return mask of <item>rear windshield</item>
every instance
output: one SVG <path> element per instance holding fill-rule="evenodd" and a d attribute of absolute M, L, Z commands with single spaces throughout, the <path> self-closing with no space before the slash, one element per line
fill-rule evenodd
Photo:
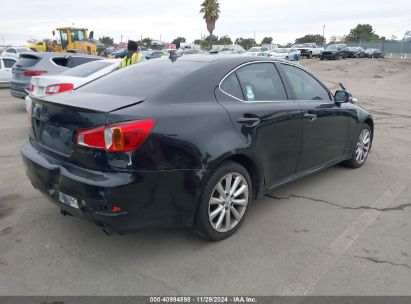
<path fill-rule="evenodd" d="M 95 61 L 93 61 L 73 68 L 62 73 L 61 74 L 61 75 L 77 77 L 83 77 L 81 78 L 87 77 L 113 64 L 113 63 L 109 62 Z"/>
<path fill-rule="evenodd" d="M 23 56 L 18 60 L 17 65 L 17 66 L 22 67 L 31 67 L 35 65 L 40 59 L 33 56 Z"/>
<path fill-rule="evenodd" d="M 78 91 L 113 95 L 139 97 L 148 97 L 160 89 L 172 83 L 178 79 L 187 75 L 207 64 L 203 62 L 183 61 L 173 61 L 165 59 L 156 59 L 146 62 L 121 69 L 88 84 L 78 89 Z"/>
<path fill-rule="evenodd" d="M 17 50 L 19 53 L 28 52 L 32 52 L 32 50 L 27 48 L 17 48 Z"/>

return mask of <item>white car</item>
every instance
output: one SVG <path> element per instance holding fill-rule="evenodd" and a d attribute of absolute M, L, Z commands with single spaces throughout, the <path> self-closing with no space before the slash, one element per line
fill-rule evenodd
<path fill-rule="evenodd" d="M 243 55 L 250 56 L 269 56 L 269 49 L 266 47 L 251 47 L 247 52 L 243 53 Z"/>
<path fill-rule="evenodd" d="M 70 69 L 59 74 L 46 76 L 38 76 L 32 77 L 29 92 L 30 97 L 40 97 L 45 95 L 49 95 L 66 92 L 73 90 L 84 84 L 85 84 L 112 72 L 118 68 L 122 59 L 103 59 L 89 62 Z"/>
<path fill-rule="evenodd" d="M 298 61 L 300 57 L 300 51 L 296 49 L 292 48 L 278 48 L 270 52 L 270 57 L 272 57 L 276 59 L 280 59 L 294 61 Z"/>
<path fill-rule="evenodd" d="M 24 53 L 28 53 L 28 52 L 32 53 L 34 51 L 26 47 L 8 47 L 4 49 L 1 55 L 4 59 L 4 57 L 9 57 L 17 59 L 19 59 L 20 55 L 20 54 Z"/>
<path fill-rule="evenodd" d="M 31 97 L 40 97 L 42 96 L 68 92 L 77 88 L 80 86 L 85 84 L 110 73 L 118 69 L 121 61 L 121 59 L 105 59 L 101 60 L 95 60 L 75 67 L 56 75 L 44 76 L 38 76 L 32 77 L 30 87 L 27 91 L 29 95 L 25 96 L 25 102 L 26 110 L 30 108 L 32 102 Z"/>
<path fill-rule="evenodd" d="M 15 58 L 0 57 L 0 87 L 7 87 L 10 85 L 10 81 L 12 77 L 12 68 L 17 61 Z"/>

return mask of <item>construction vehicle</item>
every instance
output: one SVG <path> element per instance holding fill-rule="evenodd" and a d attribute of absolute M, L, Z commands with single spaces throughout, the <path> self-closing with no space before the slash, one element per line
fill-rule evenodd
<path fill-rule="evenodd" d="M 36 52 L 41 52 L 52 51 L 52 41 L 49 39 L 43 39 L 42 41 L 32 40 L 30 40 L 28 45 L 26 47 L 31 49 Z"/>
<path fill-rule="evenodd" d="M 93 39 L 93 31 L 91 31 L 89 37 L 88 34 L 87 29 L 83 28 L 66 27 L 62 27 L 52 31 L 53 39 L 43 39 L 42 41 L 38 41 L 32 40 L 27 47 L 35 51 L 42 52 L 50 51 L 55 52 L 64 52 L 85 53 L 93 55 L 97 55 L 102 47 L 105 47 L 98 41 Z"/>
<path fill-rule="evenodd" d="M 93 40 L 93 31 L 90 32 L 90 36 L 88 36 L 88 30 L 85 28 L 63 27 L 57 29 L 57 41 L 53 40 L 53 45 L 52 47 L 53 51 L 58 52 L 64 51 L 71 52 L 80 52 L 95 55 L 97 55 L 97 44 L 95 40 Z M 53 37 L 55 37 L 56 35 L 55 31 L 53 31 Z"/>

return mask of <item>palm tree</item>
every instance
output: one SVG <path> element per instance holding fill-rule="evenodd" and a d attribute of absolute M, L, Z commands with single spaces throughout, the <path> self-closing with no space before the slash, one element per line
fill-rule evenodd
<path fill-rule="evenodd" d="M 209 38 L 210 42 L 209 43 L 211 49 L 212 45 L 212 34 L 215 28 L 215 24 L 219 17 L 220 11 L 220 5 L 218 1 L 219 0 L 203 0 L 205 1 L 201 4 L 201 8 L 200 13 L 203 14 L 203 18 L 205 21 L 207 25 L 207 30 L 208 30 L 210 34 Z"/>

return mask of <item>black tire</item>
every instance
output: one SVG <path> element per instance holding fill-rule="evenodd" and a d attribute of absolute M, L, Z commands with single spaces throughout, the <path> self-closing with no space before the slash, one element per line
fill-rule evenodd
<path fill-rule="evenodd" d="M 252 185 L 250 177 L 246 169 L 238 163 L 230 161 L 227 161 L 214 171 L 210 176 L 204 187 L 203 191 L 198 203 L 196 216 L 193 229 L 196 233 L 205 238 L 212 241 L 219 241 L 229 237 L 238 230 L 243 222 L 252 199 Z M 244 177 L 248 185 L 248 198 L 247 205 L 243 214 L 239 222 L 232 229 L 225 232 L 220 232 L 213 228 L 210 222 L 209 213 L 210 200 L 215 190 L 215 188 L 222 178 L 231 173 L 239 173 Z"/>
<path fill-rule="evenodd" d="M 311 59 L 312 58 L 312 54 L 311 51 L 308 55 L 308 59 Z"/>
<path fill-rule="evenodd" d="M 289 57 L 287 56 L 286 55 L 285 60 L 289 60 Z"/>
<path fill-rule="evenodd" d="M 353 145 L 352 150 L 351 158 L 343 162 L 343 166 L 344 165 L 351 168 L 358 168 L 362 166 L 365 162 L 368 156 L 372 146 L 372 141 L 373 135 L 371 129 L 368 124 L 364 123 L 363 123 L 360 128 Z M 368 130 L 368 131 L 370 135 L 370 142 L 367 155 L 366 155 L 364 160 L 362 162 L 358 162 L 356 158 L 356 150 L 358 141 L 360 136 L 363 131 L 364 130 Z"/>
<path fill-rule="evenodd" d="M 320 60 L 324 60 L 324 58 L 322 57 L 320 57 Z"/>

